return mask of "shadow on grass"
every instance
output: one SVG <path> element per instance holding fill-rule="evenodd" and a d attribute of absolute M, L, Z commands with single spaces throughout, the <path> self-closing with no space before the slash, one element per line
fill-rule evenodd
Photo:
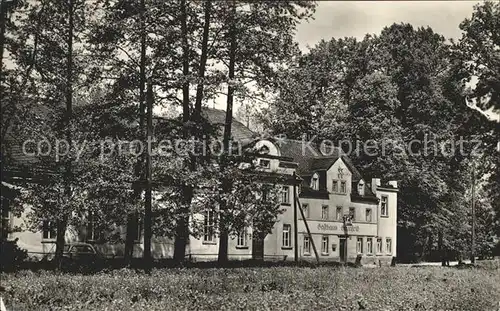
<path fill-rule="evenodd" d="M 240 268 L 255 268 L 292 267 L 305 267 L 309 268 L 324 267 L 338 268 L 347 267 L 353 268 L 361 266 L 354 263 L 349 263 L 345 264 L 337 262 L 320 262 L 319 264 L 315 262 L 305 261 L 293 262 L 295 261 L 273 261 L 249 260 L 229 261 L 225 263 L 220 263 L 216 261 L 196 262 L 188 261 L 180 262 L 176 262 L 171 259 L 156 260 L 149 264 L 146 264 L 143 259 L 137 259 L 127 262 L 123 259 L 108 259 L 98 264 L 94 263 L 90 265 L 80 263 L 76 263 L 64 266 L 61 270 L 62 272 L 90 274 L 127 268 L 132 270 L 149 272 L 154 269 L 184 268 L 189 269 L 206 269 L 223 268 L 227 269 Z M 48 270 L 57 270 L 54 262 L 44 261 L 37 262 L 25 262 L 12 269 L 1 270 L 4 272 L 13 272 L 23 270 L 39 271 Z"/>

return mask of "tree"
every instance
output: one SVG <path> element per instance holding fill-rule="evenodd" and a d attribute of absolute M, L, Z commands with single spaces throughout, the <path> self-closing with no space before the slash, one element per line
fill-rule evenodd
<path fill-rule="evenodd" d="M 245 85 L 254 81 L 259 87 L 265 88 L 271 84 L 275 76 L 275 71 L 294 55 L 298 47 L 293 43 L 292 34 L 298 20 L 307 18 L 314 7 L 313 2 L 292 2 L 288 3 L 274 2 L 240 2 L 232 1 L 223 5 L 222 9 L 226 14 L 222 16 L 227 27 L 225 31 L 225 38 L 219 43 L 218 60 L 227 67 L 227 88 L 226 115 L 223 136 L 223 153 L 220 165 L 222 171 L 226 170 L 230 146 L 234 99 L 239 94 L 243 99 L 250 93 Z M 225 218 L 229 208 L 225 199 L 219 203 L 220 211 L 220 223 L 219 228 L 220 232 L 218 262 L 223 263 L 228 260 L 229 221 Z M 231 183 L 229 179 L 223 177 L 221 184 L 224 193 L 231 193 Z M 254 41 L 259 39 L 259 45 Z"/>
<path fill-rule="evenodd" d="M 150 79 L 155 100 L 154 105 L 176 105 L 180 103 L 183 107 L 183 124 L 177 125 L 184 129 L 184 139 L 189 138 L 193 127 L 191 123 L 190 82 L 193 78 L 190 74 L 190 66 L 197 66 L 196 49 L 191 43 L 198 34 L 201 6 L 183 1 L 168 3 L 153 1 L 143 1 L 139 4 L 129 1 L 102 2 L 101 8 L 104 12 L 103 17 L 96 21 L 94 28 L 96 34 L 91 40 L 94 50 L 108 70 L 104 70 L 114 75 L 119 89 L 131 94 L 135 88 L 139 88 L 139 100 L 138 127 L 135 136 L 145 142 L 145 101 L 144 82 Z M 192 187 L 185 185 L 183 199 L 185 203 L 182 208 L 185 212 L 183 218 L 179 220 L 179 227 L 176 235 L 175 260 L 183 260 L 187 236 L 187 220 L 191 198 L 190 192 Z M 140 156 L 136 168 L 136 197 L 139 198 L 144 188 L 144 156 Z M 129 233 L 126 239 L 126 257 L 131 258 L 133 242 Z M 194 169 L 193 158 L 187 155 L 185 165 Z M 181 28 L 176 27 L 177 20 L 181 20 Z M 178 91 L 182 91 L 182 99 L 177 98 Z M 131 224 L 136 217 L 131 217 Z M 183 68 L 180 73 L 177 68 Z M 134 226 L 128 226 L 130 230 Z"/>
<path fill-rule="evenodd" d="M 475 5 L 472 16 L 464 20 L 459 26 L 463 33 L 462 38 L 454 44 L 454 59 L 460 67 L 466 81 L 472 82 L 474 77 L 478 83 L 467 93 L 470 104 L 484 110 L 492 109 L 498 113 L 500 106 L 500 51 L 500 38 L 498 34 L 500 30 L 500 3 L 492 1 L 486 1 L 483 3 Z M 498 122 L 483 120 L 480 126 L 476 125 L 474 130 L 482 134 L 480 139 L 484 142 L 481 150 L 483 166 L 481 172 L 489 175 L 487 182 L 488 195 L 492 200 L 497 219 L 500 214 L 500 208 L 498 203 L 500 197 L 498 191 L 500 176 L 500 167 L 498 159 L 498 143 L 497 139 L 500 134 L 500 128 Z"/>
<path fill-rule="evenodd" d="M 242 103 L 236 112 L 234 118 L 244 124 L 248 128 L 253 131 L 257 133 L 262 134 L 264 130 L 259 117 L 259 112 L 256 107 L 261 106 L 256 103 L 254 103 L 250 102 Z"/>
<path fill-rule="evenodd" d="M 366 36 L 361 42 L 352 38 L 336 39 L 321 42 L 307 54 L 301 56 L 295 64 L 282 72 L 285 83 L 277 85 L 277 98 L 266 113 L 273 122 L 269 123 L 275 134 L 285 134 L 290 138 L 316 137 L 318 141 L 325 138 L 342 143 L 348 141 L 351 145 L 341 145 L 367 178 L 380 177 L 399 180 L 402 190 L 399 196 L 398 213 L 399 253 L 411 256 L 428 256 L 437 247 L 441 249 L 459 250 L 459 246 L 451 242 L 466 236 L 468 215 L 464 195 L 467 186 L 467 170 L 472 160 L 473 142 L 478 139 L 489 140 L 488 126 L 481 127 L 484 118 L 466 105 L 464 80 L 466 76 L 453 55 L 453 50 L 441 35 L 435 33 L 429 28 L 414 29 L 410 24 L 394 24 L 383 29 L 379 36 Z M 368 146 L 368 142 L 375 144 L 371 155 L 355 146 Z M 458 150 L 461 137 L 463 148 Z"/>
<path fill-rule="evenodd" d="M 84 5 L 83 1 L 74 0 L 70 1 L 57 1 L 48 6 L 43 3 L 33 2 L 25 4 L 24 9 L 31 13 L 16 18 L 16 26 L 12 32 L 14 39 L 11 45 L 11 52 L 18 70 L 24 71 L 20 83 L 22 87 L 29 85 L 22 93 L 22 100 L 27 101 L 38 102 L 42 109 L 30 112 L 43 118 L 50 126 L 36 126 L 30 134 L 60 139 L 64 138 L 67 153 L 52 166 L 57 168 L 58 177 L 41 187 L 46 187 L 46 195 L 54 195 L 53 200 L 61 203 L 60 208 L 56 212 L 47 210 L 47 204 L 39 205 L 40 216 L 51 216 L 57 224 L 56 255 L 56 260 L 60 262 L 62 255 L 66 230 L 72 213 L 78 210 L 79 204 L 74 198 L 75 179 L 73 175 L 72 163 L 74 159 L 70 148 L 73 144 L 74 139 L 73 116 L 73 99 L 75 86 L 84 87 L 81 83 L 84 69 L 81 65 L 83 58 L 79 48 L 75 48 L 74 42 L 79 42 L 83 35 Z M 13 85 L 20 82 L 11 79 Z M 33 25 L 39 26 L 33 30 Z M 34 33 L 34 40 L 30 39 Z M 42 117 L 39 112 L 43 111 Z M 33 188 L 42 186 L 37 185 Z"/>
<path fill-rule="evenodd" d="M 458 51 L 462 59 L 464 69 L 469 73 L 468 80 L 474 75 L 478 80 L 473 92 L 470 96 L 477 99 L 476 103 L 480 109 L 487 110 L 491 108 L 496 110 L 500 110 L 500 95 L 498 90 L 500 89 L 500 37 L 498 34 L 500 31 L 500 3 L 493 1 L 485 1 L 485 2 L 474 6 L 474 11 L 471 18 L 465 19 L 460 25 L 460 29 L 464 32 L 461 38 L 457 44 Z"/>

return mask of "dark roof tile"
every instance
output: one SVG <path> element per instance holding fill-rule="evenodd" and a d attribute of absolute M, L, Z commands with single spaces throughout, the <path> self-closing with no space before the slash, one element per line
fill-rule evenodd
<path fill-rule="evenodd" d="M 243 143 L 248 142 L 259 136 L 244 125 L 233 117 L 231 131 L 233 141 L 234 140 Z M 226 113 L 224 110 L 215 109 L 207 108 L 202 109 L 202 113 L 207 119 L 211 124 L 218 126 L 221 134 L 223 133 L 225 123 Z"/>

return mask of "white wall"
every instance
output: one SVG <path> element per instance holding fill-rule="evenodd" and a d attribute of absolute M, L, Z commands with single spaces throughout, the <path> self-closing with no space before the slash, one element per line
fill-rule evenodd
<path fill-rule="evenodd" d="M 381 204 L 380 202 L 377 209 L 378 213 L 378 237 L 381 237 L 383 240 L 383 245 L 384 251 L 387 255 L 396 256 L 397 234 L 397 190 L 385 189 L 377 186 L 377 191 L 376 195 L 380 200 L 382 196 L 388 196 L 388 216 L 386 217 L 380 215 L 381 208 Z M 392 242 L 392 252 L 389 254 L 385 252 L 385 242 L 386 238 L 391 238 Z"/>

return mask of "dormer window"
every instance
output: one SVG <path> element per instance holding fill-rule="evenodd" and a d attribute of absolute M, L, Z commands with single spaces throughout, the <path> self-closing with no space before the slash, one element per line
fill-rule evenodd
<path fill-rule="evenodd" d="M 262 146 L 258 152 L 261 154 L 269 154 L 270 151 L 268 147 L 264 145 L 265 146 Z"/>
<path fill-rule="evenodd" d="M 361 180 L 358 185 L 358 193 L 360 196 L 364 196 L 364 184 Z"/>
<path fill-rule="evenodd" d="M 314 174 L 311 179 L 311 188 L 314 190 L 319 190 L 319 178 L 318 174 Z"/>
<path fill-rule="evenodd" d="M 270 168 L 270 162 L 269 160 L 261 159 L 260 158 L 259 165 L 261 167 L 266 168 Z"/>

